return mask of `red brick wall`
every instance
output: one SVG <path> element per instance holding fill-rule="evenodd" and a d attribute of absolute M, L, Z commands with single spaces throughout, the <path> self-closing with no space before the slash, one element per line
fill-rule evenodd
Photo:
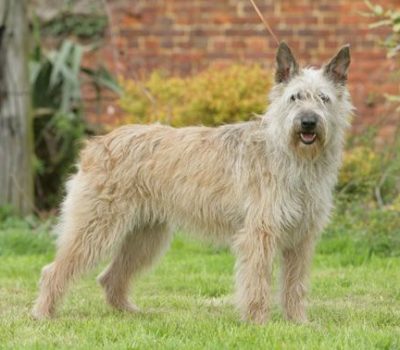
<path fill-rule="evenodd" d="M 109 67 L 127 77 L 145 74 L 155 69 L 162 68 L 174 74 L 186 75 L 195 73 L 213 63 L 222 65 L 238 62 L 250 63 L 257 62 L 269 69 L 273 69 L 276 44 L 266 31 L 256 14 L 249 0 L 138 0 L 132 1 L 108 0 L 112 21 L 112 31 L 114 40 L 110 40 L 110 32 L 105 46 L 93 56 L 87 57 L 92 64 L 97 61 L 102 63 L 107 62 Z M 280 40 L 285 40 L 294 50 L 302 64 L 318 65 L 327 60 L 343 44 L 350 43 L 352 48 L 352 63 L 349 84 L 358 116 L 355 121 L 356 129 L 368 123 L 375 123 L 384 118 L 393 118 L 391 125 L 395 123 L 395 113 L 389 113 L 382 94 L 399 92 L 399 82 L 394 81 L 392 73 L 395 67 L 395 62 L 386 60 L 384 50 L 377 45 L 377 40 L 388 32 L 384 29 L 369 29 L 368 25 L 372 21 L 359 13 L 367 10 L 363 0 L 295 0 L 256 0 L 260 9 Z M 380 4 L 393 8 L 400 6 L 400 0 L 379 0 Z"/>

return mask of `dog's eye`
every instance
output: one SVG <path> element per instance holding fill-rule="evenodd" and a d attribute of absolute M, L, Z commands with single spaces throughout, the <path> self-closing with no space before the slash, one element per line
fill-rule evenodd
<path fill-rule="evenodd" d="M 301 100 L 302 98 L 301 94 L 299 93 L 291 95 L 290 100 L 291 98 L 291 101 Z"/>
<path fill-rule="evenodd" d="M 326 103 L 330 102 L 330 99 L 327 95 L 321 94 L 320 97 L 323 102 L 323 103 L 327 104 Z"/>
<path fill-rule="evenodd" d="M 290 99 L 292 102 L 297 100 L 301 100 L 303 99 L 303 95 L 300 93 L 295 94 L 291 95 Z"/>

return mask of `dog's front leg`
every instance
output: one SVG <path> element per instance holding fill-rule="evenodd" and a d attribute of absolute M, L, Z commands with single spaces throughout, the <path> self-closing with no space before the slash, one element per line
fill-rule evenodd
<path fill-rule="evenodd" d="M 248 320 L 256 323 L 261 324 L 267 321 L 269 310 L 270 288 L 272 265 L 275 248 L 275 240 L 273 235 L 264 228 L 256 228 L 258 229 L 245 230 L 236 236 L 234 244 L 234 249 L 237 257 L 236 264 L 236 304 L 244 320 Z"/>
<path fill-rule="evenodd" d="M 282 286 L 281 295 L 284 312 L 286 319 L 296 322 L 303 323 L 307 322 L 306 309 L 306 294 L 308 285 L 309 273 L 311 263 L 314 250 L 315 240 L 314 236 L 310 235 L 305 237 L 295 246 L 291 248 L 284 249 L 282 253 L 283 262 L 282 267 Z"/>

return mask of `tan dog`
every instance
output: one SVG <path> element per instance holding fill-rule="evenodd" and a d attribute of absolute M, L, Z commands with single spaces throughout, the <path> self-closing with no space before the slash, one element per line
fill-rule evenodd
<path fill-rule="evenodd" d="M 64 293 L 69 282 L 97 264 L 108 252 L 113 254 L 112 262 L 99 278 L 109 304 L 121 310 L 136 311 L 136 307 L 128 301 L 128 286 L 131 278 L 150 266 L 166 251 L 176 227 L 193 232 L 219 242 L 228 242 L 236 255 L 236 304 L 243 318 L 259 323 L 267 321 L 269 306 L 272 262 L 277 252 L 282 254 L 282 302 L 286 319 L 302 322 L 306 320 L 305 297 L 308 275 L 316 238 L 327 222 L 332 205 L 332 194 L 341 160 L 344 135 L 352 109 L 349 94 L 345 86 L 350 58 L 348 46 L 343 47 L 331 61 L 320 69 L 307 68 L 301 70 L 287 45 L 282 42 L 277 53 L 276 85 L 271 92 L 269 109 L 259 120 L 213 128 L 201 127 L 175 128 L 158 125 L 134 125 L 121 127 L 107 135 L 92 139 L 82 152 L 78 171 L 67 184 L 67 193 L 58 227 L 59 239 L 55 261 L 43 269 L 40 291 L 33 313 L 36 318 L 46 318 L 54 314 L 56 303 Z"/>

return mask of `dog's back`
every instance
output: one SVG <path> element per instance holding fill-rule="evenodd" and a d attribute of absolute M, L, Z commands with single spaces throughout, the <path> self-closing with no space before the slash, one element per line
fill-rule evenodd
<path fill-rule="evenodd" d="M 126 223 L 130 227 L 139 227 L 154 222 L 163 222 L 191 231 L 200 231 L 203 236 L 207 235 L 214 241 L 224 239 L 237 231 L 243 224 L 246 203 L 251 195 L 248 186 L 259 175 L 254 167 L 260 167 L 265 157 L 265 141 L 260 138 L 260 121 L 223 126 L 219 128 L 193 127 L 177 129 L 159 125 L 134 125 L 121 127 L 106 135 L 91 139 L 82 151 L 78 174 L 72 178 L 70 182 L 84 182 L 86 187 L 91 189 L 91 198 L 87 197 L 89 207 L 94 208 L 106 215 L 127 216 Z M 255 164 L 258 158 L 260 164 Z"/>

